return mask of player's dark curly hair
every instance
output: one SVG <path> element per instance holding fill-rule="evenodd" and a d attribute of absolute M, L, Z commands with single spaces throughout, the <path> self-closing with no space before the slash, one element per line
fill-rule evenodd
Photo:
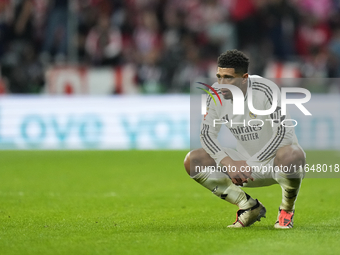
<path fill-rule="evenodd" d="M 235 69 L 235 73 L 243 74 L 248 72 L 249 60 L 249 58 L 242 52 L 235 49 L 233 50 L 229 50 L 224 53 L 221 54 L 218 58 L 218 67 L 225 68 L 233 68 Z"/>

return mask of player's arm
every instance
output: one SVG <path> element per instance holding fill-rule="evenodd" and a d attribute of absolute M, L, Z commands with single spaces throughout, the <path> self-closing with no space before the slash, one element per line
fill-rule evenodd
<path fill-rule="evenodd" d="M 217 112 L 217 108 L 211 100 L 211 98 L 207 98 L 207 113 L 203 117 L 201 125 L 200 140 L 202 147 L 215 161 L 218 166 L 220 162 L 223 158 L 229 156 L 223 151 L 222 147 L 217 139 L 217 137 L 221 127 L 221 124 L 215 124 L 213 123 L 220 119 Z"/>
<path fill-rule="evenodd" d="M 230 178 L 234 184 L 241 185 L 245 182 L 247 182 L 248 177 L 252 179 L 250 172 L 243 171 L 242 173 L 240 170 L 243 165 L 243 169 L 246 169 L 247 165 L 245 161 L 235 161 L 228 156 L 224 151 L 217 138 L 222 124 L 216 124 L 216 120 L 219 120 L 219 116 L 217 112 L 218 111 L 217 107 L 213 104 L 208 101 L 210 100 L 208 97 L 207 106 L 207 112 L 204 116 L 202 121 L 201 128 L 200 139 L 202 147 L 215 161 L 217 165 L 223 166 L 227 167 L 224 169 L 230 170 L 230 166 L 236 166 L 237 171 L 228 171 L 227 173 Z"/>

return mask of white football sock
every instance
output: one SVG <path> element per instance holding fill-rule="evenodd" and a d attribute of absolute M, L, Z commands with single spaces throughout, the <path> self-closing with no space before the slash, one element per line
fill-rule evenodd
<path fill-rule="evenodd" d="M 217 196 L 224 200 L 236 205 L 241 209 L 247 209 L 252 207 L 256 205 L 256 201 L 248 195 L 239 187 L 232 183 L 231 179 L 225 174 L 221 172 L 212 172 L 206 167 L 207 172 L 201 172 L 192 177 L 194 180 L 213 192 Z"/>
<path fill-rule="evenodd" d="M 280 206 L 280 209 L 282 209 L 286 211 L 293 211 L 295 207 L 295 202 L 297 198 L 301 184 L 302 180 L 301 174 L 299 173 L 294 173 L 290 174 L 280 172 L 279 174 L 278 172 L 278 178 L 276 178 L 277 181 L 280 185 L 282 189 L 282 202 Z"/>

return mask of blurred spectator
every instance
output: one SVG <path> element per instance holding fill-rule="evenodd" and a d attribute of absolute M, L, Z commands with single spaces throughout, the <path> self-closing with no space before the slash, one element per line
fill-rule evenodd
<path fill-rule="evenodd" d="M 271 43 L 273 49 L 273 53 L 274 57 L 281 61 L 288 60 L 294 56 L 296 52 L 294 43 L 297 29 L 299 22 L 299 15 L 296 9 L 288 1 L 284 0 L 270 0 L 266 6 L 262 10 L 263 25 L 265 26 L 266 32 Z"/>
<path fill-rule="evenodd" d="M 170 92 L 190 92 L 190 83 L 200 80 L 200 78 L 207 78 L 207 72 L 203 64 L 200 59 L 200 51 L 191 38 L 188 38 L 186 49 L 185 60 L 181 62 L 176 71 L 172 88 Z"/>
<path fill-rule="evenodd" d="M 303 15 L 301 24 L 298 29 L 297 40 L 296 39 L 297 47 L 297 51 L 299 55 L 307 57 L 311 54 L 313 54 L 321 49 L 325 49 L 325 48 L 329 42 L 331 35 L 331 31 L 328 23 L 317 19 L 315 16 Z"/>
<path fill-rule="evenodd" d="M 301 13 L 308 13 L 308 15 L 310 15 L 323 22 L 327 20 L 328 19 L 333 8 L 333 6 L 332 6 L 336 1 L 333 4 L 332 0 L 316 0 L 318 1 L 312 0 L 295 0 L 296 4 L 296 6 L 300 9 Z"/>
<path fill-rule="evenodd" d="M 164 88 L 162 87 L 161 80 L 161 69 L 159 65 L 158 66 L 158 61 L 159 57 L 157 51 L 151 51 L 144 57 L 143 62 L 140 66 L 137 73 L 138 79 L 142 87 L 142 91 L 146 93 L 159 93 L 164 92 Z"/>
<path fill-rule="evenodd" d="M 208 40 L 211 51 L 210 55 L 217 55 L 221 52 L 235 48 L 237 44 L 236 29 L 233 23 L 229 22 L 229 16 L 230 14 L 228 9 L 221 8 L 221 3 L 217 0 L 204 0 L 200 9 L 203 23 L 204 22 L 202 27 Z"/>
<path fill-rule="evenodd" d="M 51 56 L 54 55 L 57 61 L 65 62 L 66 58 L 67 50 L 68 34 L 67 30 L 68 12 L 68 8 L 69 0 L 49 0 L 49 8 L 47 16 L 47 20 L 45 32 L 45 36 L 43 44 L 42 53 L 42 58 L 44 62 L 48 62 Z"/>
<path fill-rule="evenodd" d="M 236 27 L 236 31 L 238 46 L 241 49 L 246 48 L 250 44 L 258 43 L 261 36 L 259 32 L 259 25 L 257 24 L 256 13 L 256 7 L 253 0 L 238 0 L 236 1 L 232 1 L 230 8 L 230 16 Z"/>
<path fill-rule="evenodd" d="M 82 1 L 79 6 L 78 27 L 78 33 L 76 36 L 76 45 L 78 56 L 78 60 L 82 63 L 91 63 L 86 52 L 86 45 L 85 47 L 87 37 L 92 28 L 96 26 L 99 13 L 97 9 L 88 2 L 84 1 Z"/>
<path fill-rule="evenodd" d="M 161 34 L 159 30 L 159 24 L 155 13 L 149 10 L 145 10 L 140 14 L 140 18 L 136 27 L 134 33 L 133 37 L 136 49 L 137 58 L 137 62 L 143 63 L 149 59 L 149 54 L 153 54 L 156 58 L 159 58 L 159 52 L 162 46 L 162 38 Z"/>
<path fill-rule="evenodd" d="M 163 85 L 165 90 L 170 90 L 173 84 L 173 79 L 179 63 L 183 62 L 183 57 L 185 50 L 182 41 L 188 34 L 188 31 L 184 25 L 184 13 L 177 9 L 173 7 L 169 6 L 164 13 L 165 19 L 165 26 L 168 28 L 164 30 L 163 34 L 164 46 L 164 50 L 162 56 L 161 63 L 162 71 L 161 82 Z"/>
<path fill-rule="evenodd" d="M 340 77 L 340 28 L 339 28 L 334 31 L 333 36 L 329 44 L 329 58 L 330 56 L 329 62 L 329 66 L 328 70 L 329 70 L 328 76 L 332 78 L 336 77 Z"/>
<path fill-rule="evenodd" d="M 91 29 L 86 39 L 85 47 L 87 53 L 88 53 L 93 64 L 98 65 L 110 65 L 114 66 L 120 64 L 121 60 L 122 42 L 122 37 L 120 31 L 116 28 L 110 27 L 110 19 L 108 15 L 99 16 L 98 25 Z"/>
<path fill-rule="evenodd" d="M 161 55 L 162 46 L 162 36 L 159 29 L 160 25 L 155 13 L 149 10 L 142 11 L 138 21 L 138 24 L 133 35 L 133 39 L 134 41 L 136 62 L 139 66 L 137 75 L 144 92 L 151 93 L 159 93 L 164 90 L 160 82 L 161 78 L 161 69 L 159 63 Z"/>
<path fill-rule="evenodd" d="M 12 27 L 13 35 L 13 39 L 16 40 L 21 40 L 22 42 L 29 43 L 33 43 L 34 41 L 34 34 L 35 36 L 33 25 L 33 14 L 34 8 L 33 1 L 31 0 L 24 0 L 19 3 L 15 9 L 15 13 L 13 23 L 13 29 Z"/>
<path fill-rule="evenodd" d="M 23 0 L 12 6 L 12 13 L 11 24 L 8 28 L 7 40 L 11 43 L 6 46 L 7 50 L 2 59 L 3 67 L 3 75 L 8 78 L 8 90 L 13 93 L 35 93 L 39 92 L 43 84 L 43 71 L 41 66 L 38 61 L 38 58 L 36 53 L 38 49 L 38 44 L 36 31 L 34 25 L 34 15 L 35 5 L 33 0 Z"/>
<path fill-rule="evenodd" d="M 10 0 L 0 0 L 0 61 L 3 56 L 6 50 L 9 40 L 9 29 L 12 13 L 12 7 L 10 3 Z"/>
<path fill-rule="evenodd" d="M 44 75 L 43 73 L 43 69 L 41 65 L 38 61 L 37 55 L 34 46 L 31 44 L 26 44 L 21 54 L 21 60 L 18 64 L 11 68 L 9 74 L 9 78 L 11 82 L 9 88 L 12 93 L 39 93 L 41 90 L 43 85 L 43 79 Z"/>

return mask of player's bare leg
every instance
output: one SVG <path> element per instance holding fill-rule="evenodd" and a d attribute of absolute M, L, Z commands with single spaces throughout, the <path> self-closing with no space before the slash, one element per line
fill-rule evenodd
<path fill-rule="evenodd" d="M 298 146 L 294 145 L 291 145 L 280 148 L 277 152 L 274 161 L 274 165 L 283 169 L 278 174 L 277 182 L 281 185 L 282 191 L 282 202 L 279 209 L 279 214 L 277 222 L 275 224 L 275 228 L 279 228 L 284 229 L 293 227 L 293 220 L 295 203 L 301 184 L 304 173 L 300 171 L 300 166 L 302 166 L 302 170 L 305 163 L 305 156 L 302 150 Z"/>
<path fill-rule="evenodd" d="M 233 204 L 238 205 L 240 209 L 246 209 L 255 205 L 256 201 L 253 199 L 237 186 L 233 184 L 229 177 L 224 173 L 215 171 L 217 169 L 209 169 L 209 167 L 217 167 L 215 162 L 204 149 L 197 149 L 188 153 L 184 161 L 184 165 L 187 172 L 194 180 L 213 192 L 217 196 Z"/>
<path fill-rule="evenodd" d="M 188 153 L 184 161 L 184 165 L 187 172 L 194 180 L 211 191 L 220 198 L 238 206 L 240 209 L 237 213 L 237 217 L 236 222 L 229 227 L 242 227 L 249 226 L 264 216 L 266 211 L 263 205 L 258 200 L 254 200 L 239 187 L 232 183 L 231 179 L 225 173 L 216 171 L 210 171 L 209 167 L 216 167 L 215 161 L 202 149 L 197 149 Z"/>

